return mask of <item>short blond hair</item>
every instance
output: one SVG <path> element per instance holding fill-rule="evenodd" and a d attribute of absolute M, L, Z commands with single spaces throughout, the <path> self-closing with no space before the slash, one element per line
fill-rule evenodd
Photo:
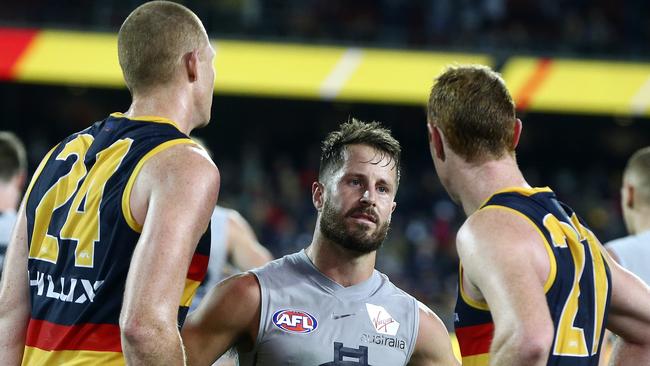
<path fill-rule="evenodd" d="M 452 150 L 468 161 L 472 162 L 487 158 L 500 158 L 505 154 L 513 151 L 514 125 L 516 120 L 515 111 L 515 104 L 500 75 L 489 68 L 481 65 L 450 66 L 436 79 L 431 91 L 427 111 L 428 120 L 442 130 Z"/>
<path fill-rule="evenodd" d="M 184 54 L 199 48 L 206 37 L 204 28 L 199 18 L 190 10 L 182 5 L 167 1 L 153 1 L 144 4 L 135 9 L 125 20 L 118 33 L 118 57 L 127 86 L 132 94 L 146 91 L 153 87 L 166 84 L 174 78 L 175 70 L 179 66 Z"/>
<path fill-rule="evenodd" d="M 638 197 L 638 201 L 646 206 L 650 206 L 650 146 L 636 151 L 629 159 L 624 172 L 624 180 L 635 187 L 635 196 Z"/>

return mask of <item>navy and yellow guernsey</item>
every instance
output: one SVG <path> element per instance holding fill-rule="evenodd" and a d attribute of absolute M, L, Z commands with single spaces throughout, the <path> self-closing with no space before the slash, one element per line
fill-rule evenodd
<path fill-rule="evenodd" d="M 550 259 L 550 273 L 544 287 L 555 333 L 547 366 L 597 366 L 609 302 L 611 278 L 608 265 L 593 234 L 569 207 L 557 200 L 554 193 L 548 188 L 511 188 L 494 194 L 479 210 L 499 209 L 511 211 L 523 217 L 535 227 L 542 238 Z M 462 283 L 462 263 L 459 274 L 459 293 L 455 310 L 455 327 L 464 366 L 480 366 L 489 364 L 489 352 L 495 327 L 487 303 L 475 301 L 466 295 Z"/>
<path fill-rule="evenodd" d="M 118 322 L 129 265 L 142 228 L 131 215 L 130 194 L 135 178 L 145 162 L 154 155 L 172 146 L 193 143 L 172 121 L 157 117 L 129 119 L 118 112 L 90 127 L 67 138 L 49 152 L 36 171 L 28 189 L 26 209 L 29 250 L 28 270 L 31 302 L 31 315 L 28 324 L 23 361 L 24 365 L 94 364 L 109 365 L 124 365 Z M 210 247 L 209 228 L 199 242 L 188 272 L 185 289 L 179 309 L 179 328 L 183 322 L 195 291 L 206 273 Z M 155 280 L 156 273 L 152 273 L 144 281 Z"/>

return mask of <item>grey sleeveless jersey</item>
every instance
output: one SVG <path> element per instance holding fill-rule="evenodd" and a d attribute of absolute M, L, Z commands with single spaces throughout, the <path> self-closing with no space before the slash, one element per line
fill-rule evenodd
<path fill-rule="evenodd" d="M 345 288 L 323 275 L 312 263 L 303 250 L 274 261 L 260 268 L 251 271 L 258 278 L 261 288 L 261 313 L 260 324 L 255 346 L 251 352 L 239 354 L 239 366 L 270 366 L 289 365 L 312 366 L 392 366 L 406 365 L 412 354 L 417 336 L 419 320 L 418 301 L 392 284 L 385 275 L 375 270 L 370 278 L 362 283 Z"/>

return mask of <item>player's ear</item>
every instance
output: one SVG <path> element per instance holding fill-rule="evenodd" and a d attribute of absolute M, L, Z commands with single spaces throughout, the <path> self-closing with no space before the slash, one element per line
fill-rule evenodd
<path fill-rule="evenodd" d="M 199 63 L 199 59 L 198 50 L 194 50 L 187 53 L 183 56 L 183 62 L 184 70 L 189 81 L 192 82 L 196 81 L 198 76 Z"/>
<path fill-rule="evenodd" d="M 323 206 L 324 194 L 324 188 L 325 188 L 323 184 L 317 181 L 312 183 L 312 201 L 313 203 L 315 208 L 319 211 L 321 210 Z"/>
<path fill-rule="evenodd" d="M 513 139 L 511 147 L 513 151 L 518 145 L 523 127 L 522 122 L 519 118 L 516 118 L 515 125 L 514 123 L 514 128 Z"/>
<path fill-rule="evenodd" d="M 625 183 L 623 187 L 626 190 L 626 194 L 622 196 L 626 198 L 624 203 L 628 209 L 633 209 L 634 207 L 634 200 L 635 188 L 632 184 Z"/>
<path fill-rule="evenodd" d="M 445 154 L 443 142 L 442 133 L 438 127 L 431 124 L 432 123 L 427 123 L 428 132 L 429 136 L 430 143 L 433 147 L 433 151 L 438 159 L 445 161 Z"/>
<path fill-rule="evenodd" d="M 24 172 L 23 172 L 15 176 L 15 183 L 19 190 L 23 190 L 27 179 L 27 174 Z"/>

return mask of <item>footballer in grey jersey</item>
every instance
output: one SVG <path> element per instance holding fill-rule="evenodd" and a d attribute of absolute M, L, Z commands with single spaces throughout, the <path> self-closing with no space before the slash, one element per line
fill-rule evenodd
<path fill-rule="evenodd" d="M 263 365 L 406 365 L 412 354 L 418 332 L 418 301 L 392 284 L 385 275 L 375 270 L 368 280 L 345 288 L 322 274 L 312 263 L 303 250 L 270 263 L 263 267 L 252 271 L 259 281 L 261 290 L 261 311 L 259 331 L 253 350 L 239 355 L 240 366 Z"/>
<path fill-rule="evenodd" d="M 396 204 L 394 200 L 399 182 L 399 143 L 377 123 L 365 123 L 352 120 L 328 136 L 323 143 L 318 181 L 312 183 L 312 201 L 317 212 L 316 225 L 312 241 L 304 250 L 270 263 L 259 269 L 224 280 L 211 291 L 187 320 L 182 332 L 189 365 L 208 365 L 230 348 L 235 348 L 240 356 L 240 365 L 272 366 L 285 365 L 316 366 L 412 366 L 457 365 L 446 328 L 433 312 L 393 285 L 387 277 L 374 269 L 378 249 L 385 239 Z"/>

